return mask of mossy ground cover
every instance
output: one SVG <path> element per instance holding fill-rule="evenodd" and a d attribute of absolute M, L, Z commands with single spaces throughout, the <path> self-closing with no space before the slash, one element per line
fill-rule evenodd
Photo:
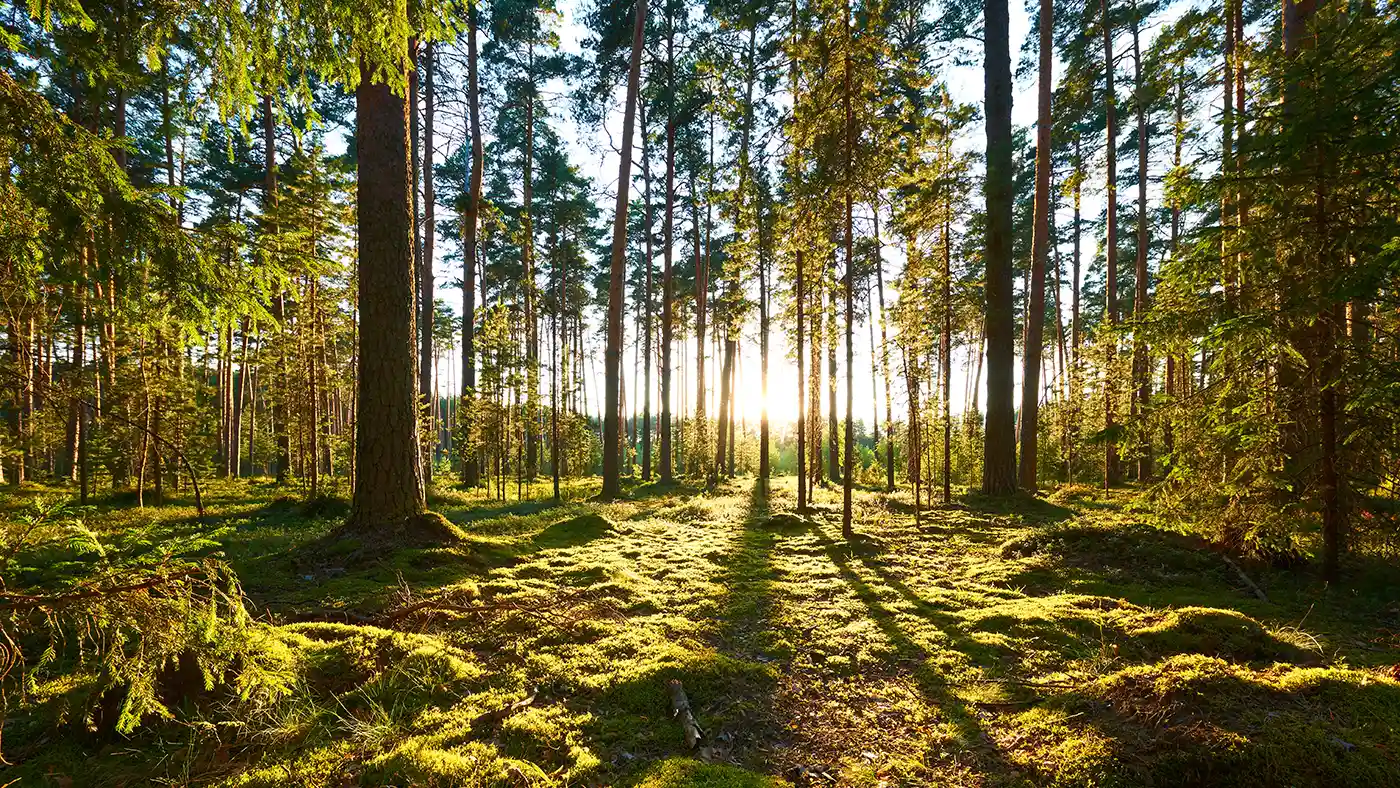
<path fill-rule="evenodd" d="M 860 490 L 854 516 L 861 539 L 841 540 L 839 490 L 818 490 L 813 513 L 795 516 L 792 480 L 777 479 L 766 494 L 742 478 L 709 493 L 688 487 L 634 486 L 619 503 L 590 503 L 594 485 L 572 483 L 561 506 L 540 499 L 502 502 L 444 490 L 432 502 L 461 535 L 441 545 L 367 546 L 335 535 L 345 505 L 330 498 L 305 505 L 263 484 L 214 485 L 203 522 L 181 500 L 139 511 L 124 500 L 101 503 L 87 518 L 97 533 L 199 533 L 219 543 L 292 677 L 289 694 L 253 710 L 231 704 L 187 704 L 174 719 L 124 736 L 83 731 L 84 700 L 94 678 L 41 671 L 23 694 L 11 689 L 0 785 L 564 785 L 703 786 L 846 785 L 1400 785 L 1400 576 L 1382 565 L 1355 564 L 1347 583 L 1328 589 L 1304 570 L 1245 566 L 1271 599 L 1256 599 L 1218 554 L 1120 499 L 1068 494 L 999 504 L 970 496 L 915 516 L 908 498 Z M 669 680 L 682 681 L 705 737 L 691 753 L 669 708 Z M 10 513 L 43 490 L 0 499 Z"/>

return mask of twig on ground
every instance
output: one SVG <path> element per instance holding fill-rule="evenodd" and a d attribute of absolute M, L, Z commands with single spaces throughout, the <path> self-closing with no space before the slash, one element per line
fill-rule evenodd
<path fill-rule="evenodd" d="M 473 720 L 471 727 L 473 731 L 477 731 L 486 726 L 499 724 L 519 711 L 533 704 L 538 696 L 538 689 L 526 697 L 509 704 L 499 709 L 483 713 Z"/>

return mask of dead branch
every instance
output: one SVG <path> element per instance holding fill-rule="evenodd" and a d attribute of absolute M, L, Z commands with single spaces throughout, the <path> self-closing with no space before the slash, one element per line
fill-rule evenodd
<path fill-rule="evenodd" d="M 527 697 L 509 704 L 499 709 L 483 713 L 473 720 L 471 728 L 474 732 L 488 726 L 493 726 L 500 723 L 521 710 L 528 707 L 534 703 L 538 695 L 538 689 Z"/>
<path fill-rule="evenodd" d="M 687 749 L 694 749 L 698 741 L 704 735 L 693 715 L 689 701 L 681 682 L 676 679 L 671 679 L 668 684 L 672 702 L 673 716 L 677 718 L 681 725 L 685 735 Z"/>
<path fill-rule="evenodd" d="M 1250 578 L 1246 574 L 1238 564 L 1227 555 L 1221 554 L 1224 561 L 1256 596 L 1257 598 L 1266 603 L 1270 601 L 1264 591 Z"/>

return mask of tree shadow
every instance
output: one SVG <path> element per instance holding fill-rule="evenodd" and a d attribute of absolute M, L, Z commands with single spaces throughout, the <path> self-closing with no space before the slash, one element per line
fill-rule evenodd
<path fill-rule="evenodd" d="M 1051 502 L 1047 499 L 1019 492 L 1009 496 L 987 496 L 972 490 L 955 499 L 959 506 L 972 513 L 989 517 L 1020 517 L 1024 522 L 1048 525 L 1066 521 L 1078 515 L 1074 510 Z"/>
<path fill-rule="evenodd" d="M 447 508 L 442 511 L 452 522 L 461 525 L 466 525 L 480 521 L 496 519 L 509 516 L 526 516 L 540 513 L 566 504 L 546 498 L 528 499 L 486 507 L 474 506 L 467 508 Z"/>
<path fill-rule="evenodd" d="M 755 486 L 747 500 L 730 542 L 708 556 L 719 568 L 706 585 L 722 592 L 706 598 L 695 615 L 693 637 L 679 636 L 683 650 L 599 691 L 587 704 L 592 720 L 586 727 L 590 738 L 607 751 L 626 753 L 616 782 L 626 784 L 671 763 L 671 756 L 703 755 L 710 762 L 747 763 L 756 770 L 765 765 L 756 752 L 772 738 L 772 703 L 779 684 L 778 660 L 770 653 L 774 631 L 770 614 L 776 574 L 769 557 L 776 536 L 757 526 L 769 513 L 767 497 Z M 672 717 L 668 683 L 680 681 L 703 734 L 697 752 L 686 751 L 682 727 Z M 677 523 L 705 530 L 716 528 L 713 523 Z M 676 763 L 700 763 L 683 756 Z M 733 776 L 743 777 L 749 773 L 732 770 Z M 666 496 L 681 488 L 677 485 L 665 491 Z"/>
<path fill-rule="evenodd" d="M 948 639 L 951 648 L 971 658 L 986 650 L 982 645 L 963 636 L 958 621 L 943 609 L 925 600 L 867 558 L 859 558 L 859 553 L 842 550 L 844 543 L 828 537 L 825 548 L 826 553 L 845 583 L 866 608 L 868 615 L 903 659 L 916 660 L 919 664 L 912 677 L 926 701 L 939 710 L 958 732 L 958 738 L 975 756 L 983 768 L 1009 772 L 1015 769 L 988 734 L 981 721 L 982 713 L 976 705 L 957 696 L 954 685 L 931 665 L 935 656 L 917 642 L 897 624 L 895 612 L 886 607 L 879 592 L 855 569 L 854 562 L 858 561 L 877 575 L 883 584 L 913 606 L 916 614 L 937 626 Z"/>

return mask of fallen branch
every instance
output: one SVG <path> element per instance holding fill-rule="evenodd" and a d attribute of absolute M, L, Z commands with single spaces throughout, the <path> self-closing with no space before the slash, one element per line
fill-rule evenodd
<path fill-rule="evenodd" d="M 538 690 L 525 698 L 518 700 L 499 709 L 483 713 L 472 721 L 471 730 L 476 731 L 486 726 L 492 726 L 502 722 L 519 711 L 533 704 L 538 696 Z"/>
<path fill-rule="evenodd" d="M 698 741 L 704 735 L 693 715 L 689 702 L 680 680 L 672 679 L 668 684 L 672 702 L 673 716 L 677 718 L 681 725 L 685 735 L 687 749 L 694 749 Z"/>
<path fill-rule="evenodd" d="M 1253 591 L 1257 598 L 1266 603 L 1270 601 L 1264 591 L 1250 578 L 1246 574 L 1236 562 L 1231 559 L 1228 555 L 1222 554 L 1222 557 L 1227 565 L 1231 568 L 1245 585 Z"/>

